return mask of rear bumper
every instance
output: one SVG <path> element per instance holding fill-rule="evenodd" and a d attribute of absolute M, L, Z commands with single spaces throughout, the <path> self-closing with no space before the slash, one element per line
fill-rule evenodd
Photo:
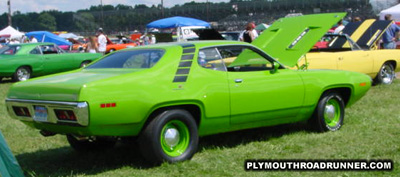
<path fill-rule="evenodd" d="M 53 101 L 35 100 L 13 99 L 5 99 L 6 107 L 9 114 L 12 118 L 17 119 L 22 121 L 35 122 L 35 106 L 39 106 L 47 108 L 47 120 L 41 123 L 60 124 L 70 124 L 80 126 L 89 126 L 89 106 L 87 102 L 65 102 Z M 58 119 L 54 110 L 56 109 L 69 110 L 73 111 L 76 117 L 76 121 L 68 120 L 62 120 Z M 18 116 L 15 111 L 13 107 L 24 107 L 28 109 L 30 116 Z"/>

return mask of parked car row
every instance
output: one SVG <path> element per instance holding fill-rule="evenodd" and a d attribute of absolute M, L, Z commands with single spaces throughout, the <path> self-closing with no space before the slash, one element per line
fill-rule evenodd
<path fill-rule="evenodd" d="M 348 39 L 342 46 L 347 51 L 337 51 L 333 54 L 310 50 L 330 28 L 346 15 L 345 13 L 330 13 L 286 18 L 278 20 L 259 36 L 252 44 L 236 41 L 191 41 L 183 43 L 169 43 L 131 48 L 115 52 L 97 60 L 99 55 L 67 54 L 53 45 L 53 53 L 47 53 L 49 44 L 9 46 L 9 50 L 4 50 L 0 60 L 15 57 L 6 62 L 9 66 L 0 65 L 0 72 L 7 71 L 3 76 L 13 76 L 17 80 L 28 80 L 27 74 L 35 76 L 64 71 L 82 66 L 87 61 L 94 61 L 86 67 L 62 73 L 16 83 L 12 85 L 5 101 L 9 115 L 36 129 L 44 136 L 59 134 L 65 135 L 72 148 L 78 151 L 89 151 L 93 149 L 113 147 L 119 138 L 137 137 L 142 154 L 149 161 L 158 164 L 162 162 L 177 162 L 190 159 L 195 153 L 198 146 L 198 138 L 202 136 L 244 129 L 306 121 L 317 131 L 321 132 L 338 130 L 342 127 L 345 116 L 345 108 L 350 106 L 364 96 L 371 86 L 373 76 L 382 83 L 389 84 L 391 77 L 386 75 L 390 69 L 397 71 L 397 58 L 392 58 L 376 51 L 355 50 L 359 44 Z M 314 70 L 317 66 L 318 60 L 330 60 L 328 55 L 342 62 L 349 61 L 346 67 L 334 68 L 340 70 Z M 358 72 L 341 70 L 362 67 L 359 61 L 351 59 L 356 57 L 364 63 L 373 62 L 369 71 L 365 70 L 368 75 Z M 38 64 L 29 64 L 21 62 L 37 56 Z M 56 65 L 69 65 L 67 69 L 55 69 Z M 340 41 L 343 36 L 325 36 Z M 308 58 L 305 63 L 298 62 L 305 54 Z M 329 42 L 327 49 L 337 42 Z M 371 57 L 381 57 L 376 61 Z M 384 65 L 389 62 L 392 68 Z M 337 62 L 329 64 L 338 66 Z M 377 67 L 382 69 L 375 73 Z M 46 70 L 47 65 L 51 70 Z M 366 59 L 366 55 L 372 56 Z M 318 59 L 317 55 L 323 56 Z"/>

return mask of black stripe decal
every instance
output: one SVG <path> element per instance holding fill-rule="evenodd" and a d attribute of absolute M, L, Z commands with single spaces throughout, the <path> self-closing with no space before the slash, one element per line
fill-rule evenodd
<path fill-rule="evenodd" d="M 185 44 L 179 44 L 184 48 L 195 47 L 195 45 L 193 44 L 187 43 L 183 43 Z"/>
<path fill-rule="evenodd" d="M 182 70 L 182 68 L 178 68 L 177 73 L 176 71 L 176 75 L 189 74 L 190 69 L 183 68 Z"/>
<path fill-rule="evenodd" d="M 342 32 L 343 33 L 344 33 L 350 36 L 353 35 L 354 32 L 360 27 L 363 22 L 359 21 L 361 22 L 351 22 L 346 25 Z"/>
<path fill-rule="evenodd" d="M 172 81 L 175 82 L 186 82 L 188 76 L 175 76 L 174 80 Z"/>
<path fill-rule="evenodd" d="M 192 63 L 192 61 L 183 61 L 179 63 L 179 67 L 190 67 Z"/>
<path fill-rule="evenodd" d="M 195 52 L 195 48 L 184 48 L 183 51 L 184 54 L 189 53 L 194 53 Z"/>
<path fill-rule="evenodd" d="M 358 41 L 356 41 L 359 46 L 363 48 L 370 48 L 371 46 L 367 44 L 378 30 L 380 30 L 382 34 L 386 28 L 391 24 L 391 21 L 385 21 L 377 20 L 370 26 L 360 38 Z M 374 39 L 376 40 L 370 44 L 374 44 L 374 42 L 378 39 Z M 379 35 L 381 35 L 380 33 Z"/>
<path fill-rule="evenodd" d="M 194 56 L 194 54 L 189 54 L 191 55 L 182 55 L 181 60 L 192 60 Z"/>

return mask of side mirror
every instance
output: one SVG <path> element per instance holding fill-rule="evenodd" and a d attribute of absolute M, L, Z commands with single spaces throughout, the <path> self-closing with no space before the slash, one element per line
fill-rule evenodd
<path fill-rule="evenodd" d="M 280 64 L 277 62 L 273 62 L 273 69 L 271 70 L 270 71 L 271 74 L 273 74 L 277 73 L 279 68 L 280 68 Z"/>

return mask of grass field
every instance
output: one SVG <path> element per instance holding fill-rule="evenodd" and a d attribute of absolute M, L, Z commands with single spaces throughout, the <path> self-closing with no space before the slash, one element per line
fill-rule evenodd
<path fill-rule="evenodd" d="M 102 152 L 92 152 L 88 154 L 80 154 L 73 151 L 69 146 L 64 136 L 42 137 L 37 130 L 31 129 L 20 122 L 9 118 L 5 111 L 4 100 L 7 91 L 11 84 L 7 83 L 0 84 L 0 129 L 27 176 L 384 176 L 398 176 L 400 172 L 400 109 L 399 105 L 400 95 L 400 82 L 398 79 L 393 85 L 373 87 L 364 98 L 351 107 L 346 109 L 345 123 L 339 132 L 319 133 L 308 132 L 304 124 L 294 124 L 241 131 L 200 138 L 200 147 L 192 160 L 176 164 L 163 164 L 157 167 L 152 167 L 146 164 L 141 156 L 137 147 L 133 144 L 119 144 L 116 148 Z M 283 171 L 267 172 L 244 172 L 244 163 L 245 159 L 391 159 L 395 162 L 393 171 L 380 172 L 376 171 L 357 172 L 353 171 L 332 171 L 324 172 L 320 171 L 294 172 Z"/>

